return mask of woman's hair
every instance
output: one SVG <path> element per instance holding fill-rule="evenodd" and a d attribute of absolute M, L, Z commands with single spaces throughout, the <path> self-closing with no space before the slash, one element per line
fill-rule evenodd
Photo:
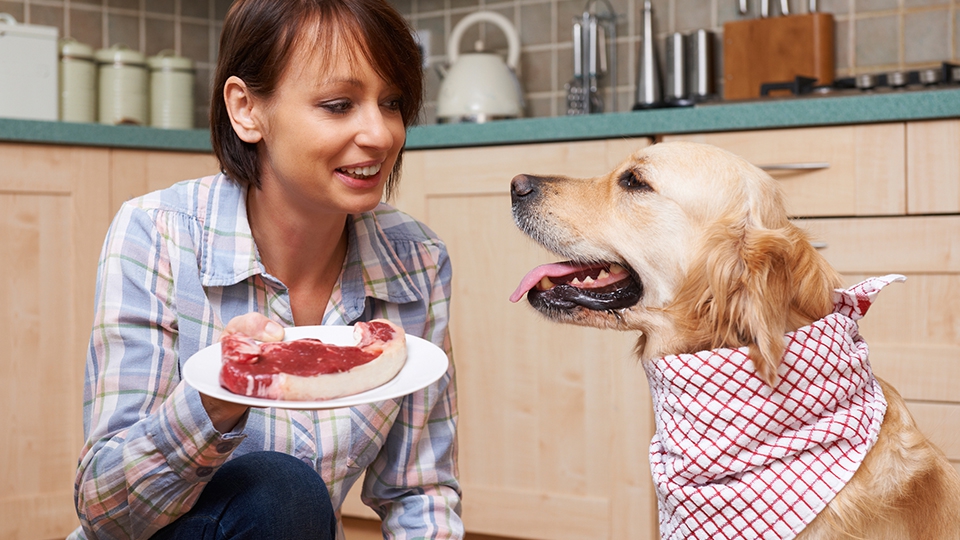
<path fill-rule="evenodd" d="M 237 0 L 228 11 L 224 22 L 214 80 L 210 116 L 212 146 L 224 173 L 237 181 L 259 187 L 261 171 L 256 145 L 242 141 L 234 131 L 224 101 L 224 86 L 229 77 L 236 76 L 242 80 L 250 92 L 260 98 L 272 97 L 300 42 L 313 48 L 326 62 L 351 61 L 350 55 L 339 54 L 345 48 L 360 51 L 379 76 L 399 90 L 401 96 L 400 113 L 405 127 L 412 125 L 419 115 L 423 94 L 423 75 L 420 52 L 407 21 L 385 0 Z M 396 188 L 401 168 L 402 150 L 386 184 L 386 196 L 390 196 Z"/>

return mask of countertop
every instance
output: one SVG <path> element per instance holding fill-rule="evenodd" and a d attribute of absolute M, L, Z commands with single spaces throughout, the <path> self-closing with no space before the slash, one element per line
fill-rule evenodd
<path fill-rule="evenodd" d="M 443 148 L 662 135 L 670 134 L 889 122 L 946 118 L 960 118 L 960 88 L 944 89 L 847 95 L 830 97 L 773 98 L 739 102 L 721 102 L 684 108 L 668 108 L 630 112 L 496 121 L 483 124 L 457 124 L 414 126 L 408 130 L 407 149 Z M 0 118 L 0 141 L 199 152 L 210 152 L 209 132 L 205 130 L 167 130 L 145 127 L 20 120 Z"/>

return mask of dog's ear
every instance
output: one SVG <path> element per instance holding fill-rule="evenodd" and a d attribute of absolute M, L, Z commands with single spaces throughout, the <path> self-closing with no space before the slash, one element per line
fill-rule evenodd
<path fill-rule="evenodd" d="M 812 246 L 804 233 L 789 223 L 779 229 L 767 229 L 750 225 L 743 220 L 737 223 L 720 223 L 709 235 L 677 297 L 681 312 L 676 314 L 697 346 L 711 348 L 749 346 L 750 356 L 760 377 L 772 387 L 778 382 L 777 372 L 785 347 L 784 334 L 825 316 L 832 309 L 831 290 L 839 284 L 839 278 Z"/>

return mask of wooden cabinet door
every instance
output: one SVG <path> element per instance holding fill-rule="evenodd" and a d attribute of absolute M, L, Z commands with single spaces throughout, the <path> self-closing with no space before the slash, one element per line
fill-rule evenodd
<path fill-rule="evenodd" d="M 5 345 L 0 357 L 0 429 L 5 434 L 0 440 L 0 539 L 40 540 L 65 536 L 78 526 L 73 494 L 76 466 L 82 444 L 82 398 L 85 358 L 92 323 L 97 262 L 107 228 L 122 200 L 183 180 L 217 172 L 218 167 L 212 155 L 154 151 L 136 151 L 20 144 L 0 144 L 0 252 L 5 254 L 9 263 L 0 287 L 0 339 Z"/>
<path fill-rule="evenodd" d="M 36 539 L 62 538 L 78 525 L 73 499 L 74 476 L 82 441 L 82 376 L 93 311 L 93 300 L 97 259 L 110 216 L 108 182 L 109 150 L 17 144 L 0 146 L 0 251 L 8 262 L 0 284 L 0 342 L 5 343 L 0 358 L 0 427 L 3 433 L 0 442 L 0 539 Z"/>
<path fill-rule="evenodd" d="M 923 122 L 912 122 L 907 125 L 907 167 L 908 189 L 908 212 L 912 214 L 953 213 L 960 213 L 960 119 Z"/>
<path fill-rule="evenodd" d="M 526 272 L 538 264 L 558 260 L 522 234 L 512 221 L 509 181 L 518 173 L 590 176 L 605 173 L 649 141 L 641 139 L 408 152 L 404 159 L 404 175 L 396 205 L 426 222 L 447 242 L 454 274 L 451 324 L 461 417 L 459 439 L 464 521 L 468 532 L 534 539 L 656 538 L 656 500 L 651 483 L 647 452 L 654 426 L 647 383 L 633 352 L 636 334 L 563 325 L 545 320 L 525 302 L 511 304 L 507 299 Z M 345 514 L 366 515 L 354 501 L 346 503 Z"/>

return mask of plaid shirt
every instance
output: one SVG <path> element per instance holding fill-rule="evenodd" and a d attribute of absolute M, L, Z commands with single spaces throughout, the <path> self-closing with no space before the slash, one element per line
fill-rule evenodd
<path fill-rule="evenodd" d="M 82 526 L 71 534 L 70 539 L 146 538 L 190 509 L 217 468 L 232 457 L 260 450 L 281 451 L 311 464 L 324 479 L 337 510 L 351 487 L 366 469 L 361 498 L 382 517 L 385 538 L 462 538 L 456 444 L 457 414 L 453 364 L 437 383 L 406 397 L 358 407 L 325 411 L 252 409 L 230 433 L 219 433 L 212 425 L 195 390 L 181 380 L 182 364 L 197 351 L 216 342 L 228 320 L 256 310 L 284 326 L 294 326 L 288 290 L 262 265 L 246 218 L 246 189 L 222 175 L 181 183 L 123 204 L 107 235 L 98 269 L 95 317 L 87 360 L 84 399 L 84 442 L 77 475 L 76 500 Z M 451 269 L 445 246 L 428 228 L 383 203 L 376 210 L 348 218 L 348 254 L 322 324 L 341 326 L 381 317 L 396 321 L 408 333 L 429 340 L 451 355 L 448 324 Z"/>

